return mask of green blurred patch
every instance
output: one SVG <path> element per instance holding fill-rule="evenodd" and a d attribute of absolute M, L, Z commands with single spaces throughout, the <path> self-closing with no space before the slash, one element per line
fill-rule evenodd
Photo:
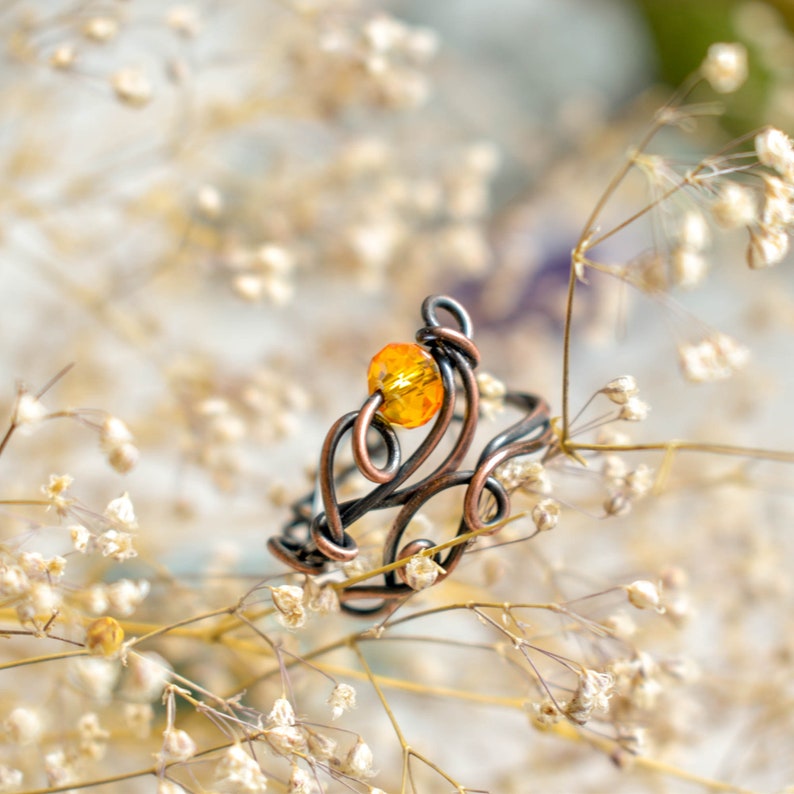
<path fill-rule="evenodd" d="M 750 74 L 746 85 L 734 95 L 719 98 L 726 104 L 725 126 L 732 133 L 736 134 L 766 123 L 767 101 L 774 81 L 780 78 L 766 68 L 759 57 L 758 47 L 745 36 L 737 23 L 743 11 L 754 8 L 763 10 L 764 6 L 775 10 L 783 27 L 790 31 L 794 22 L 794 2 L 790 0 L 631 0 L 644 15 L 656 47 L 660 79 L 672 86 L 678 86 L 701 62 L 710 44 L 722 41 L 740 41 L 748 47 Z M 705 93 L 695 95 L 695 99 L 707 98 Z"/>

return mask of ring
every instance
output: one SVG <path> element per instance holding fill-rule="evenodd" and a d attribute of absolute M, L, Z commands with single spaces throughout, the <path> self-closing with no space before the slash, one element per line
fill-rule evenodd
<path fill-rule="evenodd" d="M 369 395 L 359 410 L 342 415 L 328 430 L 320 456 L 317 488 L 293 505 L 291 518 L 280 535 L 268 539 L 269 552 L 298 572 L 315 576 L 356 558 L 360 548 L 348 529 L 371 511 L 400 508 L 389 527 L 382 554 L 383 567 L 427 552 L 438 544 L 423 538 L 400 544 L 410 521 L 433 496 L 453 487 L 465 487 L 457 538 L 472 532 L 496 533 L 510 516 L 510 498 L 506 489 L 493 474 L 506 461 L 538 451 L 551 443 L 553 437 L 548 404 L 536 395 L 507 391 L 503 401 L 523 412 L 523 417 L 487 443 L 472 469 L 460 469 L 473 442 L 480 413 L 480 395 L 475 374 L 481 356 L 473 340 L 470 316 L 458 302 L 447 296 L 429 296 L 422 304 L 423 327 L 416 332 L 416 343 L 393 343 L 374 355 L 368 370 Z M 341 609 L 352 614 L 371 615 L 392 611 L 417 589 L 407 582 L 406 566 L 394 566 L 383 572 L 384 584 L 353 584 L 339 591 Z M 437 569 L 433 584 L 449 576 L 468 549 L 471 541 L 448 545 L 445 557 L 439 552 L 432 557 Z M 395 426 L 416 429 L 435 419 L 428 434 L 404 462 Z M 375 485 L 366 495 L 341 502 L 337 497 L 337 487 L 357 472 Z M 419 471 L 447 434 L 453 443 L 445 458 L 428 474 Z M 353 463 L 337 471 L 336 454 L 343 437 L 350 432 Z M 440 309 L 451 315 L 453 325 L 442 324 L 437 316 Z M 386 459 L 378 466 L 372 458 Z"/>

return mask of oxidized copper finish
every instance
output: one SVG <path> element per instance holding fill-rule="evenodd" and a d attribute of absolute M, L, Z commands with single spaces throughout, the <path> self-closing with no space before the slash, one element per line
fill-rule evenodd
<path fill-rule="evenodd" d="M 383 399 L 379 391 L 369 396 L 360 410 L 345 414 L 330 427 L 320 455 L 318 493 L 309 494 L 293 506 L 293 518 L 280 535 L 268 540 L 269 551 L 295 570 L 312 575 L 324 572 L 329 564 L 354 560 L 359 546 L 346 530 L 369 511 L 401 507 L 393 521 L 384 546 L 382 563 L 386 565 L 437 545 L 422 538 L 401 546 L 401 539 L 412 518 L 431 497 L 449 488 L 466 486 L 458 535 L 492 526 L 495 533 L 510 514 L 509 494 L 492 475 L 496 468 L 513 457 L 528 455 L 551 444 L 552 438 L 548 404 L 538 396 L 509 392 L 504 401 L 524 412 L 523 418 L 487 443 L 473 470 L 459 469 L 473 441 L 479 414 L 479 393 L 474 373 L 480 354 L 472 339 L 471 321 L 464 309 L 450 297 L 430 296 L 422 304 L 423 327 L 416 334 L 417 342 L 426 347 L 437 363 L 444 387 L 444 400 L 427 436 L 407 460 L 401 463 L 401 450 L 394 428 L 377 412 Z M 384 585 L 353 585 L 339 592 L 342 609 L 353 614 L 370 615 L 391 611 L 414 591 L 401 579 L 401 569 L 384 573 Z M 338 502 L 335 485 L 356 471 L 377 485 L 362 498 Z M 455 428 L 452 449 L 436 468 L 411 485 L 407 482 L 429 457 L 451 427 Z M 444 570 L 437 582 L 451 573 L 469 546 L 461 543 L 436 556 L 436 561 Z M 340 441 L 351 430 L 354 466 L 335 473 L 334 460 Z M 436 310 L 445 309 L 452 317 L 458 328 L 441 325 Z M 385 453 L 386 462 L 379 468 L 372 460 L 374 452 Z M 377 448 L 366 442 L 370 429 L 380 436 Z M 322 511 L 314 512 L 317 495 L 322 503 Z M 463 410 L 462 416 L 455 416 L 456 401 Z"/>

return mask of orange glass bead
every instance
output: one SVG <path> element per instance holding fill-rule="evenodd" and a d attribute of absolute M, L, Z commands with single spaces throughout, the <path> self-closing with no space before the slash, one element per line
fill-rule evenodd
<path fill-rule="evenodd" d="M 379 410 L 389 422 L 409 428 L 418 427 L 426 423 L 437 413 L 444 399 L 444 388 L 438 367 L 432 356 L 420 345 L 408 343 L 394 343 L 386 346 L 372 358 L 368 372 L 368 386 L 371 394 L 379 390 L 383 396 L 383 402 Z"/>

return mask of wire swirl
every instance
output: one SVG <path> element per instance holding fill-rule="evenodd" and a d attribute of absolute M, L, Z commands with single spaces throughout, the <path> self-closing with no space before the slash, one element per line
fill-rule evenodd
<path fill-rule="evenodd" d="M 378 412 L 385 398 L 379 390 L 370 395 L 359 410 L 342 415 L 328 430 L 320 456 L 317 488 L 293 505 L 293 516 L 280 535 L 268 539 L 270 553 L 295 570 L 314 576 L 336 564 L 355 560 L 360 549 L 348 529 L 370 511 L 400 508 L 390 527 L 383 549 L 383 566 L 436 547 L 434 541 L 419 539 L 400 544 L 411 520 L 430 499 L 449 488 L 465 487 L 462 511 L 456 538 L 472 531 L 498 531 L 510 514 L 510 495 L 493 475 L 497 468 L 511 458 L 531 454 L 549 445 L 552 439 L 548 405 L 541 397 L 509 391 L 503 399 L 524 414 L 521 419 L 488 442 L 471 471 L 460 468 L 474 440 L 479 414 L 479 392 L 474 372 L 481 357 L 472 337 L 472 322 L 463 307 L 449 296 L 428 296 L 420 311 L 425 325 L 416 332 L 416 341 L 430 353 L 438 368 L 443 388 L 443 400 L 429 433 L 404 462 L 398 437 L 392 425 Z M 414 590 L 403 581 L 404 569 L 385 571 L 383 585 L 352 585 L 339 592 L 342 609 L 355 615 L 371 615 L 391 611 Z M 337 486 L 357 471 L 376 486 L 363 497 L 340 502 L 337 497 Z M 443 570 L 436 582 L 450 575 L 469 547 L 464 541 L 433 557 Z M 455 439 L 445 458 L 416 482 L 409 483 L 446 435 Z M 335 462 L 338 445 L 350 432 L 354 464 L 337 472 Z M 453 325 L 444 325 L 437 316 L 441 308 L 452 317 Z M 372 457 L 386 458 L 379 466 Z M 378 442 L 369 443 L 373 430 Z M 458 402 L 463 413 L 455 414 Z"/>

